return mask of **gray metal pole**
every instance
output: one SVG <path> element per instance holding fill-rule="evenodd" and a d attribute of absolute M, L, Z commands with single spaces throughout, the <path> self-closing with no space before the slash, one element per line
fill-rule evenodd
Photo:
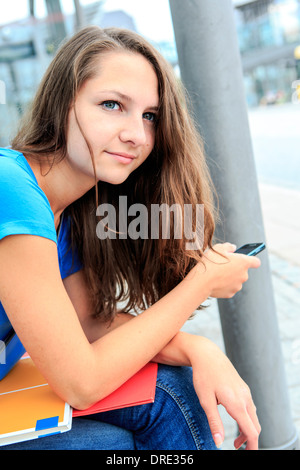
<path fill-rule="evenodd" d="M 219 241 L 229 241 L 239 245 L 251 242 L 265 241 L 265 237 L 249 128 L 246 103 L 244 93 L 241 61 L 235 27 L 232 0 L 170 0 L 170 4 L 182 78 L 193 103 L 195 117 L 205 142 L 211 173 L 218 193 L 222 223 L 215 232 Z M 292 420 L 277 322 L 273 291 L 267 251 L 261 253 L 262 267 L 250 272 L 249 279 L 241 291 L 232 299 L 218 301 L 226 352 L 244 380 L 250 386 L 262 428 L 260 439 L 260 449 L 298 449 L 298 437 Z"/>
<path fill-rule="evenodd" d="M 64 17 L 62 13 L 61 4 L 60 0 L 45 0 L 48 14 L 51 18 L 50 27 L 51 32 L 52 30 L 52 39 L 55 50 L 59 45 L 65 38 L 67 34 L 66 30 Z"/>
<path fill-rule="evenodd" d="M 79 30 L 84 26 L 85 22 L 84 14 L 82 6 L 80 2 L 80 0 L 73 0 L 74 5 L 75 9 L 76 25 L 76 30 Z"/>

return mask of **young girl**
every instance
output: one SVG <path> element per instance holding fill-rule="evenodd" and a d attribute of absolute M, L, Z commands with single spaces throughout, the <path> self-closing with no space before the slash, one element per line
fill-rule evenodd
<path fill-rule="evenodd" d="M 109 394 L 151 360 L 159 363 L 155 403 L 103 413 L 84 419 L 74 418 L 71 432 L 7 447 L 11 448 L 136 449 L 216 449 L 224 439 L 224 431 L 217 407 L 221 403 L 240 426 L 240 434 L 234 443 L 237 448 L 247 441 L 247 449 L 257 449 L 260 428 L 249 390 L 224 354 L 208 339 L 179 331 L 184 323 L 208 297 L 229 298 L 241 289 L 250 268 L 257 268 L 260 263 L 257 258 L 234 254 L 235 247 L 229 243 L 212 246 L 215 219 L 211 184 L 200 140 L 190 117 L 184 94 L 167 63 L 153 47 L 136 34 L 125 30 L 88 27 L 78 33 L 61 47 L 49 68 L 18 134 L 12 141 L 12 149 L 0 149 L 0 300 L 1 340 L 13 327 L 19 340 L 13 362 L 26 350 L 56 393 L 76 409 L 83 409 Z M 125 197 L 128 208 L 136 203 L 145 206 L 149 215 L 154 204 L 204 206 L 202 245 L 186 250 L 188 238 L 182 227 L 182 237 L 174 236 L 175 221 L 167 220 L 171 225 L 170 236 L 128 236 L 119 223 L 119 196 Z M 99 207 L 105 203 L 115 208 L 117 225 L 112 227 L 99 218 Z"/>

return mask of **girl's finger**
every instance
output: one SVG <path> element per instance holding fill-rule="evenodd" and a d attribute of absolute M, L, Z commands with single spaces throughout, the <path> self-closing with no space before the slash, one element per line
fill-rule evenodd
<path fill-rule="evenodd" d="M 235 447 L 238 448 L 244 443 L 247 442 L 246 450 L 258 450 L 258 444 L 259 432 L 245 408 L 245 411 L 237 416 L 236 417 L 232 416 L 237 422 L 241 431 L 240 434 L 234 443 Z"/>
<path fill-rule="evenodd" d="M 223 425 L 218 409 L 217 402 L 215 396 L 212 396 L 209 400 L 205 400 L 205 402 L 201 404 L 205 412 L 209 425 L 216 447 L 220 448 L 224 440 L 224 429 Z"/>

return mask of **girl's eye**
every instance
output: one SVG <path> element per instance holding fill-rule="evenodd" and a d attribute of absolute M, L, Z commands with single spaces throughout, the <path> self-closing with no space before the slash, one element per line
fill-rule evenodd
<path fill-rule="evenodd" d="M 150 112 L 147 112 L 143 114 L 143 118 L 151 122 L 155 122 L 156 118 L 156 115 L 154 113 Z"/>
<path fill-rule="evenodd" d="M 117 102 L 112 100 L 110 101 L 105 101 L 102 103 L 101 104 L 105 109 L 110 110 L 116 110 L 120 109 L 120 104 Z"/>

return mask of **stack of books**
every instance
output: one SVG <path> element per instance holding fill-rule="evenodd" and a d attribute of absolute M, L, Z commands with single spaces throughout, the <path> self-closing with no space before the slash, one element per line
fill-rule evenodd
<path fill-rule="evenodd" d="M 72 419 L 78 417 L 110 410 L 154 402 L 157 373 L 157 364 L 150 362 L 120 387 L 112 393 L 89 408 L 83 411 L 74 409 L 55 394 L 28 355 L 24 355 L 15 366 L 0 382 L 0 446 L 6 445 L 69 431 L 72 427 Z"/>

